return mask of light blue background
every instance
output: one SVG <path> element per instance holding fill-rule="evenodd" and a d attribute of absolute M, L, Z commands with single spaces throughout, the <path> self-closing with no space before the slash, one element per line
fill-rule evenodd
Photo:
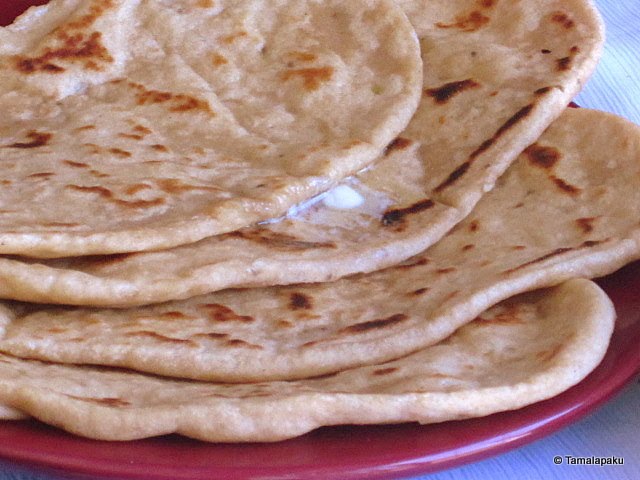
<path fill-rule="evenodd" d="M 542 440 L 503 455 L 474 464 L 433 475 L 417 478 L 433 480 L 477 480 L 481 479 L 502 480 L 554 480 L 640 480 L 640 378 L 637 378 L 624 392 L 597 412 L 576 424 Z M 597 71 L 576 101 L 581 105 L 617 113 L 640 125 L 640 0 L 595 0 L 607 24 L 607 42 L 602 60 Z M 554 466 L 553 459 L 554 455 L 597 456 L 614 455 L 624 457 L 625 466 Z M 0 467 L 0 480 L 59 480 L 64 477 L 45 476 L 20 469 L 4 462 Z"/>

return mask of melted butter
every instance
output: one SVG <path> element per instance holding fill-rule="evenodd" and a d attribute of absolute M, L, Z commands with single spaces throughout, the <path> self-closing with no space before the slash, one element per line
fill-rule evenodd
<path fill-rule="evenodd" d="M 261 224 L 272 224 L 280 222 L 285 219 L 289 219 L 317 225 L 323 225 L 327 227 L 352 228 L 361 227 L 372 222 L 378 222 L 389 207 L 395 203 L 387 193 L 372 189 L 355 178 L 351 178 L 329 191 L 321 194 L 293 207 L 291 207 L 285 216 L 261 222 Z"/>
<path fill-rule="evenodd" d="M 322 200 L 324 205 L 333 209 L 353 209 L 361 206 L 365 201 L 364 197 L 358 192 L 348 185 L 343 184 L 336 187 L 328 192 L 327 193 Z"/>

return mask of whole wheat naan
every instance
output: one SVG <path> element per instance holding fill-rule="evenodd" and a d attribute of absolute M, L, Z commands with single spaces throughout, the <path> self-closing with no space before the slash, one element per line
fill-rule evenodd
<path fill-rule="evenodd" d="M 438 342 L 494 304 L 521 292 L 555 284 L 573 277 L 605 275 L 640 256 L 640 128 L 618 117 L 596 111 L 569 109 L 512 165 L 493 191 L 484 196 L 470 216 L 433 247 L 404 263 L 379 272 L 346 278 L 330 283 L 227 291 L 151 306 L 119 310 L 42 306 L 5 302 L 2 317 L 1 351 L 18 356 L 62 362 L 119 366 L 170 376 L 237 382 L 297 378 L 323 374 L 359 365 L 389 360 Z M 396 217 L 393 228 L 401 228 L 409 213 Z"/>
<path fill-rule="evenodd" d="M 599 56 L 603 38 L 599 17 L 590 3 L 582 1 L 516 1 L 478 4 L 469 0 L 441 1 L 412 0 L 400 2 L 415 26 L 422 46 L 425 67 L 423 95 L 418 111 L 406 130 L 388 148 L 385 156 L 374 166 L 346 183 L 366 200 L 359 208 L 336 210 L 319 204 L 283 221 L 213 237 L 200 242 L 163 251 L 125 255 L 47 260 L 0 257 L 0 296 L 31 302 L 111 306 L 131 306 L 185 298 L 229 287 L 249 287 L 335 280 L 345 275 L 384 268 L 425 250 L 468 214 L 485 190 L 490 189 L 503 170 L 564 108 L 590 74 Z M 202 68 L 199 51 L 175 47 L 193 69 Z M 475 18 L 474 9 L 480 7 L 478 24 L 450 25 L 449 18 Z M 404 217 L 400 228 L 393 220 L 398 216 Z"/>
<path fill-rule="evenodd" d="M 340 372 L 329 377 L 294 381 L 237 385 L 182 381 L 111 369 L 50 364 L 0 355 L 0 401 L 45 422 L 82 436 L 111 440 L 129 440 L 174 432 L 207 441 L 273 441 L 298 436 L 323 425 L 416 422 L 430 423 L 474 417 L 517 408 L 555 396 L 577 383 L 596 367 L 604 355 L 613 329 L 615 314 L 611 301 L 595 284 L 584 280 L 573 280 L 549 291 L 537 292 L 509 300 L 493 308 L 440 343 L 394 361 Z"/>
<path fill-rule="evenodd" d="M 422 62 L 416 34 L 400 8 L 390 0 L 345 1 L 337 0 L 174 0 L 53 0 L 46 6 L 33 8 L 0 33 L 0 178 L 0 252 L 45 257 L 139 251 L 180 245 L 283 214 L 291 206 L 321 192 L 371 163 L 408 123 L 420 99 Z M 197 65 L 191 65 L 190 53 L 197 54 Z"/>

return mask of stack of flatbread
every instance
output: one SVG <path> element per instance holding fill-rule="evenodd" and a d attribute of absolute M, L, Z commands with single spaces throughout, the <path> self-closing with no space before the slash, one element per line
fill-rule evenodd
<path fill-rule="evenodd" d="M 0 32 L 0 300 L 0 415 L 7 419 L 31 416 L 74 433 L 97 439 L 125 440 L 174 433 L 208 441 L 274 441 L 297 436 L 324 425 L 449 421 L 513 409 L 552 397 L 581 381 L 604 358 L 616 315 L 604 291 L 586 278 L 607 274 L 640 257 L 640 128 L 610 114 L 566 107 L 594 70 L 604 41 L 601 20 L 590 0 L 52 0 L 48 5 L 32 8 Z"/>

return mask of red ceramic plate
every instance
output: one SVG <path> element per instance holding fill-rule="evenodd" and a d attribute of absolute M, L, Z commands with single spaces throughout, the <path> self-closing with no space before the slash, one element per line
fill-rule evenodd
<path fill-rule="evenodd" d="M 498 454 L 536 440 L 584 417 L 622 388 L 640 369 L 640 261 L 599 282 L 613 299 L 618 312 L 618 320 L 609 351 L 600 366 L 583 382 L 555 398 L 515 411 L 497 414 L 484 418 L 425 426 L 410 424 L 394 426 L 324 428 L 293 440 L 272 444 L 221 445 L 203 443 L 173 436 L 133 442 L 113 443 L 82 439 L 30 421 L 0 423 L 0 458 L 46 471 L 87 477 L 180 480 L 231 479 L 304 478 L 329 480 L 395 478 L 442 470 Z M 0 0 L 0 24 L 6 25 L 29 5 L 47 3 L 43 0 Z"/>

